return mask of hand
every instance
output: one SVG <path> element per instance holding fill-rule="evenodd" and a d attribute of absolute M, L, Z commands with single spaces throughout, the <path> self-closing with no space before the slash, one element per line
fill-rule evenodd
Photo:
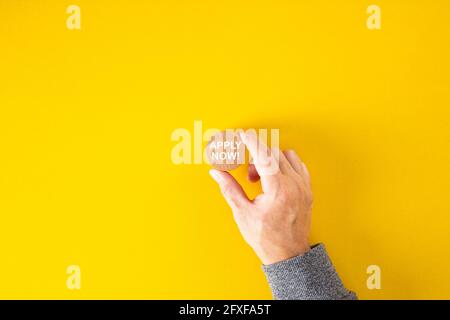
<path fill-rule="evenodd" d="M 255 182 L 261 179 L 263 193 L 257 196 L 254 200 L 250 200 L 241 186 L 229 172 L 211 170 L 210 174 L 219 185 L 224 197 L 232 209 L 235 220 L 241 233 L 246 241 L 265 265 L 271 264 L 304 254 L 310 250 L 308 239 L 310 231 L 311 222 L 312 196 L 309 174 L 306 167 L 293 150 L 281 152 L 278 148 L 269 150 L 267 146 L 257 140 L 256 132 L 241 132 L 241 138 L 252 156 L 254 164 L 249 165 L 249 180 Z M 276 163 L 276 170 L 268 170 L 268 165 Z"/>

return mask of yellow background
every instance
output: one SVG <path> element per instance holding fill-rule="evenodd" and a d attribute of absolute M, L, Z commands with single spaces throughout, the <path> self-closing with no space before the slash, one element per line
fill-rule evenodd
<path fill-rule="evenodd" d="M 207 165 L 173 165 L 170 159 L 172 130 L 179 128 L 193 129 L 193 120 L 202 120 L 205 128 L 280 128 L 282 147 L 296 149 L 310 168 L 315 196 L 312 242 L 324 242 L 346 286 L 357 292 L 360 298 L 450 298 L 450 147 L 449 112 L 450 100 L 450 4 L 449 0 L 419 1 L 279 1 L 99 1 L 50 1 L 0 0 L 0 298 L 271 298 L 258 260 L 242 239 L 215 183 L 209 178 Z M 371 31 L 366 28 L 366 8 L 375 2 L 382 10 L 382 31 Z M 72 3 L 81 6 L 82 31 L 71 31 L 66 28 L 66 7 Z M 80 292 L 66 289 L 66 266 L 73 264 L 81 266 L 82 286 Z M 373 263 L 382 269 L 382 291 L 366 289 L 366 268 Z M 235 173 L 253 196 L 259 189 L 246 183 L 243 169 Z"/>

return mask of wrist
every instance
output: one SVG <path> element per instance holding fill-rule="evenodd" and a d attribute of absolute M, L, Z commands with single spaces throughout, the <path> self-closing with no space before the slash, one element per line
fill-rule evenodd
<path fill-rule="evenodd" d="M 271 252 L 267 254 L 262 254 L 258 256 L 263 264 L 264 265 L 269 265 L 284 261 L 298 256 L 302 256 L 307 253 L 311 250 L 311 246 L 308 244 L 303 244 L 294 248 L 279 250 L 271 250 Z"/>

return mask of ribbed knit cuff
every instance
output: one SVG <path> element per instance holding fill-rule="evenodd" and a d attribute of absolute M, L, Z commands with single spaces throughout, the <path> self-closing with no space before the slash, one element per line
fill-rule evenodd
<path fill-rule="evenodd" d="M 329 258 L 324 245 L 320 244 L 314 247 L 306 254 L 273 264 L 262 267 L 271 288 L 274 299 L 281 300 L 338 300 L 357 299 L 355 294 L 345 289 Z"/>

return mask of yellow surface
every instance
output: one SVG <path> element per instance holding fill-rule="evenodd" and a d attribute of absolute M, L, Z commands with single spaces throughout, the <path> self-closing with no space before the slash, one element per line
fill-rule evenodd
<path fill-rule="evenodd" d="M 382 31 L 368 31 L 366 24 L 368 1 L 99 1 L 48 1 L 0 0 L 0 298 L 271 298 L 257 259 L 242 239 L 214 182 L 209 178 L 206 165 L 175 166 L 170 160 L 172 130 L 182 127 L 193 131 L 193 120 L 202 120 L 205 128 L 280 128 L 282 147 L 296 148 L 310 168 L 315 196 L 313 242 L 325 242 L 344 283 L 362 298 L 450 298 L 450 142 L 450 44 L 450 1 L 375 1 L 382 9 Z M 374 263 L 382 267 L 382 290 L 366 289 L 366 267 Z M 75 3 L 81 7 L 81 31 L 66 29 L 66 6 Z M 81 291 L 66 289 L 66 267 L 79 264 L 82 275 Z M 246 185 L 254 195 L 258 188 Z M 242 169 L 236 175 L 245 181 Z"/>

